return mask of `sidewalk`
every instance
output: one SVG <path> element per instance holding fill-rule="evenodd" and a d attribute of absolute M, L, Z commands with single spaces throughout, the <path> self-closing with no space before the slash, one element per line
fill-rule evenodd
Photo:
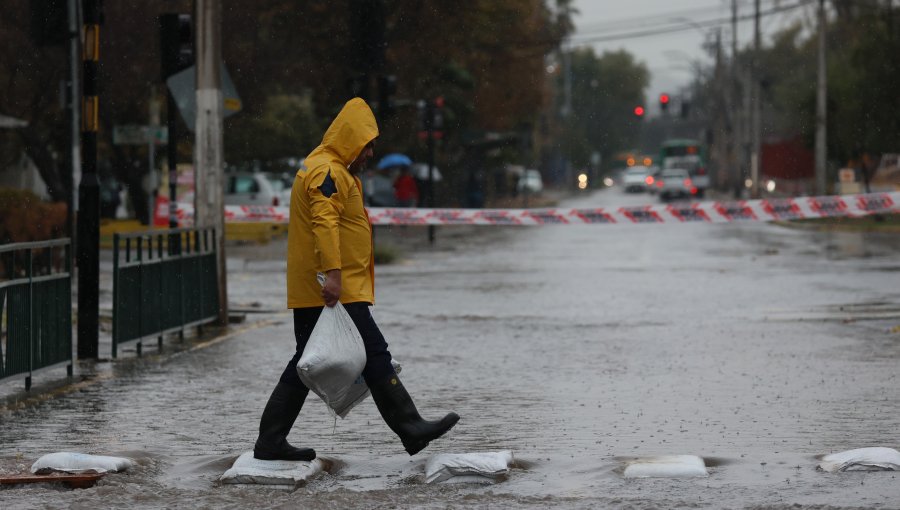
<path fill-rule="evenodd" d="M 0 411 L 21 408 L 57 395 L 81 390 L 87 386 L 113 377 L 120 372 L 129 372 L 149 363 L 161 364 L 184 353 L 214 345 L 223 339 L 282 320 L 289 313 L 285 306 L 284 276 L 286 269 L 287 240 L 284 234 L 263 243 L 247 240 L 231 240 L 226 242 L 229 307 L 230 315 L 246 322 L 225 327 L 205 325 L 200 332 L 196 327 L 186 328 L 183 340 L 176 334 L 165 334 L 160 351 L 156 337 L 147 337 L 142 341 L 141 356 L 138 356 L 138 342 L 118 346 L 118 358 L 112 359 L 112 252 L 109 248 L 100 250 L 99 313 L 99 358 L 95 360 L 74 360 L 72 379 L 66 377 L 65 365 L 35 371 L 30 392 L 24 390 L 24 375 L 12 377 L 0 383 Z M 403 264 L 418 252 L 453 252 L 478 243 L 481 235 L 498 235 L 498 226 L 491 229 L 470 225 L 436 226 L 434 244 L 429 242 L 428 226 L 374 226 L 375 254 L 388 253 L 393 259 L 390 264 Z M 548 190 L 540 196 L 506 198 L 490 205 L 496 208 L 550 207 L 571 194 L 565 191 Z M 77 282 L 73 282 L 73 321 L 77 319 Z M 77 324 L 73 324 L 73 350 L 77 350 Z"/>

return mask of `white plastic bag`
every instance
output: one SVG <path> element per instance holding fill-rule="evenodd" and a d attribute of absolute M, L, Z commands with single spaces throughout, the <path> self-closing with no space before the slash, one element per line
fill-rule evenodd
<path fill-rule="evenodd" d="M 345 397 L 335 403 L 330 409 L 338 416 L 343 419 L 346 418 L 347 414 L 357 405 L 366 399 L 370 395 L 370 391 L 361 374 L 348 391 Z M 395 373 L 399 374 L 402 367 L 396 360 L 391 359 L 391 363 L 394 369 Z"/>
<path fill-rule="evenodd" d="M 338 405 L 346 401 L 352 389 L 353 385 L 364 369 L 367 357 L 362 339 L 350 316 L 341 303 L 337 303 L 334 307 L 324 307 L 311 334 L 303 353 L 297 365 L 298 375 L 302 382 L 322 399 L 332 412 L 336 412 Z M 319 283 L 324 283 L 322 277 Z"/>
<path fill-rule="evenodd" d="M 303 485 L 309 480 L 323 471 L 323 464 L 321 460 L 303 461 L 258 460 L 253 457 L 253 452 L 245 452 L 234 463 L 219 479 L 222 483 L 235 484 L 285 485 L 295 487 Z"/>
<path fill-rule="evenodd" d="M 450 480 L 457 482 L 491 483 L 508 474 L 514 459 L 512 452 L 508 450 L 503 451 L 461 454 L 437 454 L 430 457 L 426 464 L 425 471 L 425 481 L 430 484 Z"/>
<path fill-rule="evenodd" d="M 90 472 L 101 473 L 122 471 L 134 466 L 134 462 L 128 458 L 105 456 L 71 452 L 59 452 L 44 455 L 31 466 L 32 473 L 44 473 L 54 471 L 58 471 L 70 473 L 83 473 Z"/>
<path fill-rule="evenodd" d="M 624 478 L 681 478 L 708 477 L 709 474 L 704 461 L 701 457 L 693 455 L 664 455 L 662 456 L 632 459 L 628 462 L 623 474 Z"/>
<path fill-rule="evenodd" d="M 828 472 L 861 471 L 900 471 L 900 452 L 894 449 L 885 447 L 868 447 L 830 454 L 822 457 L 818 469 Z"/>

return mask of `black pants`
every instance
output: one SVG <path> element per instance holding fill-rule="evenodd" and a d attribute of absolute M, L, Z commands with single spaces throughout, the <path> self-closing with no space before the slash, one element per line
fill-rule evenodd
<path fill-rule="evenodd" d="M 378 383 L 396 375 L 391 362 L 391 357 L 387 343 L 374 320 L 369 309 L 369 303 L 360 302 L 344 304 L 345 308 L 353 321 L 363 340 L 367 358 L 366 364 L 362 374 L 368 385 Z M 297 365 L 321 312 L 324 307 L 294 308 L 294 327 L 296 342 L 296 351 L 281 376 L 280 381 L 292 386 L 305 388 L 297 373 Z"/>

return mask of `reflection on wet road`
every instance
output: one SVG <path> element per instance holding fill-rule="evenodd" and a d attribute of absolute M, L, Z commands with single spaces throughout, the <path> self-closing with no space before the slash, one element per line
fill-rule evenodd
<path fill-rule="evenodd" d="M 426 418 L 454 409 L 463 417 L 452 433 L 415 457 L 406 456 L 369 401 L 335 424 L 319 401 L 308 400 L 290 441 L 312 446 L 333 464 L 329 473 L 293 493 L 255 487 L 222 487 L 213 482 L 252 443 L 262 407 L 293 346 L 290 318 L 286 313 L 262 314 L 279 324 L 260 327 L 208 348 L 174 357 L 142 359 L 137 366 L 71 394 L 0 415 L 0 469 L 15 470 L 47 452 L 68 450 L 133 456 L 141 466 L 129 474 L 110 476 L 94 489 L 75 491 L 37 487 L 0 490 L 4 508 L 75 505 L 149 507 L 419 507 L 476 506 L 503 507 L 628 508 L 811 505 L 896 508 L 900 487 L 892 473 L 827 474 L 815 471 L 815 455 L 865 446 L 896 446 L 900 421 L 897 367 L 900 337 L 890 329 L 900 321 L 900 287 L 897 283 L 899 241 L 887 235 L 821 233 L 766 225 L 665 225 L 514 228 L 469 227 L 472 237 L 438 231 L 439 249 L 420 251 L 403 263 L 378 268 L 376 317 L 403 369 L 403 380 Z M 427 453 L 487 451 L 511 449 L 520 461 L 507 481 L 488 487 L 472 485 L 425 486 L 420 479 Z M 277 310 L 283 301 L 283 262 L 232 255 L 231 299 Z M 623 479 L 621 459 L 674 454 L 706 457 L 710 476 L 699 480 Z M 577 207 L 645 204 L 650 198 L 608 190 L 565 203 Z"/>

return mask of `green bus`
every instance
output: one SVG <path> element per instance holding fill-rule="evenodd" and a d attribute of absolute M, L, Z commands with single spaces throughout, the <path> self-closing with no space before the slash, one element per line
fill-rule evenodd
<path fill-rule="evenodd" d="M 698 140 L 690 139 L 670 139 L 663 142 L 660 151 L 658 163 L 661 169 L 674 168 L 682 168 L 689 172 L 693 184 L 698 190 L 697 196 L 702 198 L 710 183 L 710 179 L 707 167 L 705 149 Z"/>

